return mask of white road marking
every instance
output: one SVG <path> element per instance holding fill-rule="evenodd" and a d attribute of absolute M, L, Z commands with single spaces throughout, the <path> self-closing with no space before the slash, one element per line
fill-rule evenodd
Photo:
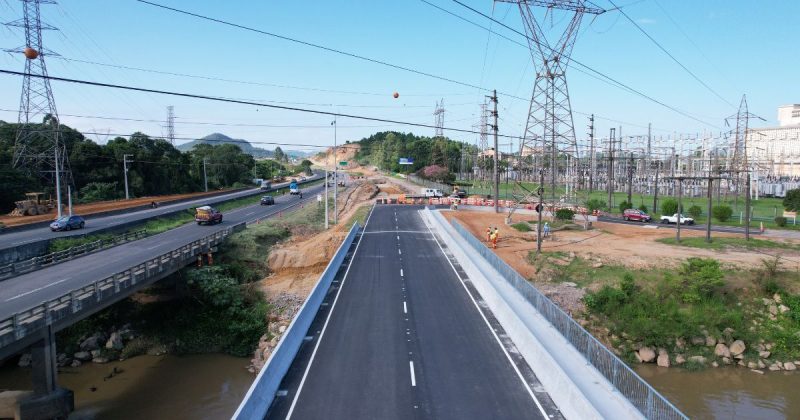
<path fill-rule="evenodd" d="M 399 235 L 397 235 L 397 239 L 399 242 L 400 237 L 399 239 Z"/>
<path fill-rule="evenodd" d="M 300 383 L 296 392 L 289 410 L 286 417 L 286 420 L 290 419 L 302 390 L 304 384 L 314 360 L 316 354 L 336 305 L 349 273 L 350 269 L 355 258 L 361 242 L 363 238 L 363 232 L 359 239 L 353 254 L 349 262 L 342 280 L 342 284 L 338 291 L 331 307 L 328 313 L 327 317 L 315 346 Z M 373 209 L 368 216 L 363 229 L 366 230 L 374 208 Z"/>
<path fill-rule="evenodd" d="M 400 269 L 400 276 L 402 277 L 404 276 L 403 269 Z"/>
<path fill-rule="evenodd" d="M 485 322 L 495 339 L 501 349 L 506 356 L 517 375 L 524 385 L 529 394 L 544 417 L 549 419 L 549 417 L 545 410 L 533 392 L 531 388 L 516 365 L 497 334 L 486 317 L 475 299 L 469 291 L 466 285 L 453 264 L 447 256 L 443 248 L 428 224 L 424 223 L 445 258 L 451 267 L 468 295 L 475 306 L 478 312 Z"/>
<path fill-rule="evenodd" d="M 405 300 L 403 303 L 403 307 L 404 313 L 407 313 L 407 306 Z"/>
<path fill-rule="evenodd" d="M 151 250 L 156 248 L 162 245 L 160 244 L 156 244 L 156 245 L 149 247 L 146 248 L 146 250 Z"/>
<path fill-rule="evenodd" d="M 401 249 L 398 249 L 398 254 L 401 255 L 402 254 Z"/>
<path fill-rule="evenodd" d="M 411 382 L 411 386 L 414 387 L 416 386 L 415 374 L 413 361 L 409 361 L 410 370 Z"/>
<path fill-rule="evenodd" d="M 255 212 L 250 212 L 246 214 L 245 215 L 245 216 L 249 216 L 253 214 L 255 214 Z"/>
<path fill-rule="evenodd" d="M 28 295 L 42 290 L 60 283 L 70 280 L 69 276 L 68 278 L 61 279 L 49 284 L 29 291 L 19 294 L 8 299 L 4 302 L 9 302 L 11 301 Z"/>

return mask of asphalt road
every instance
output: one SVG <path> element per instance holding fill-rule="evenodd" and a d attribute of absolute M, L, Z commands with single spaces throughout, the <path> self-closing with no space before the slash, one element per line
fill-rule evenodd
<path fill-rule="evenodd" d="M 298 196 L 284 195 L 276 197 L 274 205 L 262 206 L 258 204 L 260 197 L 253 196 L 254 205 L 240 208 L 223 214 L 223 223 L 215 225 L 205 225 L 201 226 L 191 223 L 166 232 L 75 259 L 0 282 L 0 319 L 5 319 L 16 313 L 61 296 L 74 290 L 175 249 L 186 244 L 236 224 L 276 215 L 285 209 L 300 202 L 316 205 L 317 195 L 324 190 L 324 184 L 303 189 L 304 195 L 302 201 Z"/>
<path fill-rule="evenodd" d="M 467 274 L 453 264 L 418 214 L 418 206 L 375 206 L 344 275 L 337 278 L 332 289 L 323 305 L 300 352 L 281 386 L 285 395 L 276 399 L 267 417 L 278 419 L 402 419 L 425 418 L 448 419 L 534 419 L 561 416 L 540 388 L 535 393 L 536 381 L 526 363 L 509 355 L 515 349 L 507 349 L 496 334 L 504 336 L 501 326 L 485 318 L 488 311 L 475 301 L 477 292 L 463 281 Z"/>
<path fill-rule="evenodd" d="M 600 216 L 597 221 L 631 225 L 650 225 L 659 227 L 677 229 L 677 224 L 664 224 L 657 222 L 651 222 L 647 223 L 635 221 L 625 221 L 624 219 L 620 218 L 604 216 Z M 745 231 L 744 228 L 725 226 L 716 226 L 712 224 L 711 228 L 712 232 L 735 233 L 744 235 Z M 681 230 L 706 231 L 706 224 L 701 224 L 687 225 L 685 224 L 681 225 Z M 750 234 L 755 235 L 760 234 L 759 227 L 757 226 L 751 226 Z"/>
<path fill-rule="evenodd" d="M 153 209 L 148 209 L 100 217 L 85 216 L 86 224 L 85 228 L 68 232 L 53 232 L 47 227 L 43 227 L 27 230 L 9 232 L 0 234 L 0 249 L 9 248 L 27 243 L 34 242 L 46 239 L 60 238 L 68 236 L 88 234 L 97 230 L 134 221 L 151 219 L 170 212 L 204 204 L 211 200 L 215 201 L 223 199 L 234 199 L 251 195 L 258 192 L 258 188 L 218 196 L 201 198 L 195 200 L 166 205 Z M 309 177 L 309 181 L 319 178 L 324 178 L 324 176 L 317 175 Z M 281 187 L 290 183 L 275 184 L 275 187 Z"/>

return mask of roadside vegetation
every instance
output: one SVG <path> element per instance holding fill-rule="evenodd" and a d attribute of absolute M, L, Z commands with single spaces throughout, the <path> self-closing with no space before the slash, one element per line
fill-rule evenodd
<path fill-rule="evenodd" d="M 676 364 L 692 369 L 736 363 L 753 369 L 794 370 L 793 361 L 800 359 L 800 274 L 793 270 L 783 270 L 780 258 L 765 258 L 760 267 L 748 271 L 724 269 L 714 258 L 688 258 L 676 269 L 629 270 L 620 266 L 590 267 L 577 257 L 554 267 L 560 276 L 556 281 L 573 281 L 592 290 L 584 296 L 585 316 L 582 322 L 617 353 L 630 362 L 656 362 L 656 355 L 663 355 L 657 363 Z M 548 258 L 559 258 L 566 261 L 565 254 L 550 254 Z"/>
<path fill-rule="evenodd" d="M 752 238 L 748 241 L 743 238 L 737 238 L 717 237 L 713 238 L 711 243 L 707 243 L 703 237 L 691 237 L 689 238 L 684 238 L 678 243 L 675 238 L 660 238 L 655 241 L 665 244 L 704 249 L 724 250 L 727 249 L 773 249 L 800 250 L 800 245 L 782 242 Z"/>

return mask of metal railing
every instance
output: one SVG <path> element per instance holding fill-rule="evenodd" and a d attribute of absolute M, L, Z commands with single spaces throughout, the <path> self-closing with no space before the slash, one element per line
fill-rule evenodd
<path fill-rule="evenodd" d="M 7 318 L 0 320 L 0 350 L 11 344 L 37 332 L 43 328 L 80 312 L 104 306 L 108 301 L 128 293 L 128 289 L 154 278 L 162 277 L 183 267 L 201 253 L 207 252 L 229 235 L 244 228 L 244 222 L 199 239 L 107 277 L 71 291 L 57 298 L 49 300 L 23 311 L 18 312 Z"/>
<path fill-rule="evenodd" d="M 478 239 L 467 230 L 456 220 L 450 221 L 457 233 L 473 248 L 477 251 L 547 320 L 623 395 L 648 419 L 688 419 L 684 414 L 638 375 L 624 362 L 609 350 L 570 316 L 544 295 Z"/>
<path fill-rule="evenodd" d="M 144 238 L 148 233 L 143 229 L 108 238 L 104 238 L 60 251 L 53 252 L 48 254 L 13 263 L 0 267 L 0 281 L 26 273 L 76 258 L 90 253 L 109 248 L 128 242 Z"/>

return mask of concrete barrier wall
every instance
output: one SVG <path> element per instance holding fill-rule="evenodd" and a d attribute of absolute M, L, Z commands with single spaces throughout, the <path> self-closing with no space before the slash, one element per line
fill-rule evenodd
<path fill-rule="evenodd" d="M 360 226 L 357 221 L 352 227 L 310 294 L 292 321 L 272 353 L 266 364 L 259 373 L 232 418 L 239 420 L 259 419 L 264 418 L 273 400 L 283 378 L 293 362 L 330 286 L 358 232 Z"/>

